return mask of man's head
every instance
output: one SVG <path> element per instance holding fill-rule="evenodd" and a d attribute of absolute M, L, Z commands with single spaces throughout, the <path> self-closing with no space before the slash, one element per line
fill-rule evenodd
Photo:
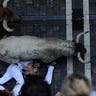
<path fill-rule="evenodd" d="M 37 75 L 29 75 L 26 77 L 26 81 L 24 85 L 22 86 L 21 90 L 20 94 L 21 92 L 21 96 L 51 96 L 51 91 L 50 87 L 47 82 L 45 82 L 39 75 L 35 76 Z"/>
<path fill-rule="evenodd" d="M 86 77 L 86 76 L 79 74 L 73 74 L 64 79 L 63 84 L 62 82 L 61 92 L 62 96 L 89 96 L 91 89 L 91 85 L 89 81 Z"/>
<path fill-rule="evenodd" d="M 30 73 L 28 74 L 35 75 L 39 75 L 40 64 L 41 64 L 40 60 L 36 59 L 34 59 L 33 62 L 28 64 L 27 71 Z"/>

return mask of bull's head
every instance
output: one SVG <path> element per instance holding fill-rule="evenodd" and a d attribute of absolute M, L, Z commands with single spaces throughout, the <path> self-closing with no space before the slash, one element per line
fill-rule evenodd
<path fill-rule="evenodd" d="M 15 22 L 17 22 L 21 20 L 22 19 L 18 16 L 11 10 L 7 7 L 7 4 L 9 0 L 4 0 L 3 4 L 2 5 L 1 7 L 0 5 L 0 21 L 4 22 L 3 23 L 3 26 L 6 31 L 11 32 L 14 30 L 13 28 L 9 28 L 7 24 L 8 21 Z"/>
<path fill-rule="evenodd" d="M 81 61 L 83 63 L 88 63 L 89 61 L 84 60 L 81 58 L 81 54 L 85 54 L 86 53 L 86 49 L 83 44 L 82 45 L 79 41 L 81 36 L 89 32 L 87 31 L 85 32 L 83 32 L 77 35 L 75 43 L 75 51 L 77 54 L 77 56 L 80 62 Z"/>

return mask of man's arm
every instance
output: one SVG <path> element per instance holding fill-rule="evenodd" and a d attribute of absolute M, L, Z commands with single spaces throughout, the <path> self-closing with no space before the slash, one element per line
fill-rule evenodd
<path fill-rule="evenodd" d="M 46 76 L 45 77 L 45 81 L 50 85 L 52 82 L 53 73 L 54 69 L 54 65 L 56 65 L 56 62 L 54 62 L 48 66 L 48 70 Z"/>

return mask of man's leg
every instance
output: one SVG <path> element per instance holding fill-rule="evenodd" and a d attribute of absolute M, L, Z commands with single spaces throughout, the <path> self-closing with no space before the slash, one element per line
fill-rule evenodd
<path fill-rule="evenodd" d="M 4 90 L 5 88 L 1 85 L 5 83 L 11 79 L 12 79 L 12 75 L 11 77 L 10 72 L 11 67 L 10 65 L 7 69 L 7 70 L 4 74 L 0 79 L 0 90 Z"/>
<path fill-rule="evenodd" d="M 15 86 L 12 91 L 14 95 L 14 96 L 18 96 L 21 88 L 24 83 L 24 79 L 21 71 L 19 70 L 17 65 L 14 65 L 10 71 L 12 74 L 11 75 L 17 82 Z"/>

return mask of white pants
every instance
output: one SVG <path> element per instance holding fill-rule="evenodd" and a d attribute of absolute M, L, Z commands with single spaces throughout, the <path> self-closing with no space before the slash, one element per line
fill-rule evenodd
<path fill-rule="evenodd" d="M 50 65 L 49 64 L 47 73 L 45 77 L 45 81 L 50 85 L 52 81 L 53 74 L 54 68 L 54 66 Z"/>
<path fill-rule="evenodd" d="M 14 87 L 12 91 L 13 91 L 14 96 L 17 96 L 18 95 L 21 88 L 24 83 L 24 79 L 22 73 L 19 69 L 17 65 L 11 64 L 12 65 L 8 65 L 10 66 L 8 67 L 6 72 L 5 73 L 0 79 L 0 84 L 4 84 L 5 83 L 11 79 L 14 78 L 17 82 L 16 86 Z M 2 86 L 0 90 L 2 90 L 2 87 L 4 86 Z"/>
<path fill-rule="evenodd" d="M 96 91 L 94 90 L 93 90 L 90 95 L 91 96 L 96 96 Z"/>

